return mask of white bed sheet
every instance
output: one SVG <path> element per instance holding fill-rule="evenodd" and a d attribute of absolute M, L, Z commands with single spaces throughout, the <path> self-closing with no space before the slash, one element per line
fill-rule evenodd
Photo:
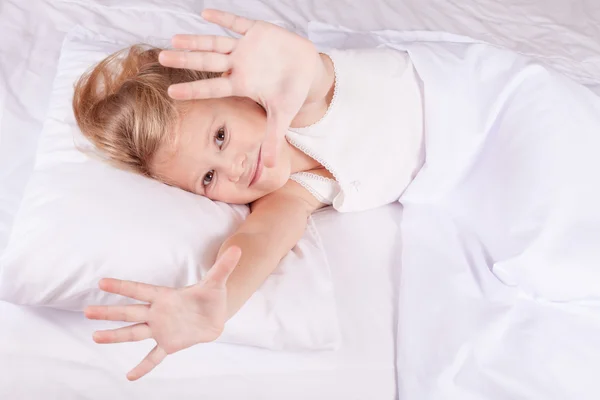
<path fill-rule="evenodd" d="M 125 373 L 138 362 L 153 345 L 150 341 L 117 345 L 98 345 L 92 342 L 91 334 L 102 322 L 85 320 L 81 314 L 47 309 L 31 309 L 0 302 L 0 399 L 138 399 L 284 399 L 288 400 L 323 399 L 390 400 L 395 398 L 396 389 L 394 352 L 396 288 L 398 284 L 399 265 L 395 265 L 394 249 L 402 207 L 398 203 L 370 212 L 340 215 L 331 210 L 318 213 L 315 218 L 331 263 L 343 345 L 336 351 L 293 353 L 277 352 L 248 347 L 220 344 L 200 345 L 168 357 L 162 365 L 142 380 L 132 383 L 126 380 Z"/>
<path fill-rule="evenodd" d="M 221 399 L 242 398 L 386 399 L 394 397 L 394 361 L 395 305 L 393 289 L 400 267 L 394 264 L 393 226 L 388 222 L 398 217 L 399 207 L 393 206 L 365 214 L 339 215 L 324 211 L 316 217 L 334 274 L 344 345 L 338 353 L 284 354 L 226 345 L 200 346 L 172 357 L 149 378 L 133 384 L 124 381 L 124 372 L 142 357 L 149 344 L 100 347 L 91 341 L 90 333 L 99 323 L 84 320 L 79 314 L 22 308 L 3 303 L 0 309 L 0 398 L 136 398 L 146 395 L 148 399 L 165 397 Z M 144 12 L 136 6 L 143 3 L 155 9 L 163 8 L 182 17 L 182 29 L 195 20 L 185 11 L 199 11 L 203 5 L 225 9 L 258 18 L 282 21 L 304 32 L 309 19 L 365 30 L 394 29 L 442 30 L 486 40 L 536 57 L 600 93 L 600 4 L 595 0 L 510 0 L 499 2 L 492 0 L 359 0 L 350 2 L 342 0 L 233 0 L 179 1 L 155 0 L 37 1 L 4 0 L 0 6 L 0 252 L 4 248 L 11 223 L 32 166 L 35 145 L 45 114 L 61 43 L 65 33 L 77 22 L 93 29 L 107 24 L 107 7 L 125 7 L 128 11 L 108 22 L 116 26 L 132 25 L 131 10 L 140 15 L 133 25 L 151 25 L 161 32 L 160 13 Z M 414 291 L 406 294 L 414 305 L 426 296 L 429 303 L 435 303 L 436 292 Z M 426 370 L 435 371 L 437 366 L 429 365 Z"/>
<path fill-rule="evenodd" d="M 282 20 L 299 30 L 304 30 L 307 21 L 311 20 L 340 25 L 353 29 L 369 31 L 388 29 L 395 30 L 426 30 L 441 31 L 468 36 L 508 48 L 521 53 L 530 55 L 551 65 L 565 74 L 587 85 L 596 85 L 600 83 L 600 2 L 595 0 L 372 0 L 224 0 L 204 0 L 205 6 L 218 7 L 235 12 L 241 12 L 251 17 Z"/>

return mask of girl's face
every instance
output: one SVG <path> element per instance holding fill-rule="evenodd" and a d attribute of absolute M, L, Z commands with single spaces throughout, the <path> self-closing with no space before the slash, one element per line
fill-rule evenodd
<path fill-rule="evenodd" d="M 168 183 L 179 187 L 187 191 L 207 197 L 213 200 L 234 204 L 245 204 L 250 203 L 282 187 L 287 181 L 291 172 L 291 157 L 289 145 L 280 146 L 276 168 L 266 168 L 261 161 L 261 147 L 266 131 L 266 115 L 263 109 L 252 100 L 243 98 L 225 98 L 193 101 L 179 119 L 175 142 L 159 151 L 153 163 L 154 172 Z"/>

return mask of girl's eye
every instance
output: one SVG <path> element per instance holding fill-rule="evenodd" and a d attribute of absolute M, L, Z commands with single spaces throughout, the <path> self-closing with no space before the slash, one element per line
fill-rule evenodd
<path fill-rule="evenodd" d="M 214 171 L 212 170 L 205 175 L 203 182 L 203 185 L 206 186 L 207 186 L 211 183 L 214 176 Z"/>
<path fill-rule="evenodd" d="M 223 145 L 226 138 L 226 136 L 224 128 L 220 128 L 215 135 L 215 142 L 220 149 Z"/>

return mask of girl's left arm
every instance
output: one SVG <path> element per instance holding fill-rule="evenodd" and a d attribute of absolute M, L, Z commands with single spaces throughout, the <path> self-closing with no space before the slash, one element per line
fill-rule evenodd
<path fill-rule="evenodd" d="M 219 256 L 227 251 L 231 247 L 238 247 L 242 249 L 242 256 L 240 262 L 229 278 L 227 284 L 228 295 L 227 300 L 228 318 L 234 315 L 276 268 L 281 260 L 297 243 L 305 232 L 308 220 L 311 214 L 323 205 L 299 184 L 290 180 L 283 188 L 264 197 L 253 203 L 251 207 L 251 214 L 234 234 L 223 243 L 219 252 Z"/>
<path fill-rule="evenodd" d="M 136 341 L 153 338 L 157 344 L 144 360 L 127 375 L 129 380 L 136 380 L 148 373 L 168 355 L 200 343 L 213 341 L 221 335 L 226 321 L 234 315 L 276 268 L 283 257 L 294 247 L 305 231 L 308 218 L 313 211 L 322 206 L 312 195 L 296 182 L 290 181 L 282 188 L 255 202 L 250 215 L 235 233 L 223 243 L 216 262 L 200 283 L 183 288 L 170 288 L 114 279 L 103 279 L 99 285 L 102 290 L 138 300 L 147 304 L 116 306 L 90 306 L 85 311 L 87 318 L 131 322 L 135 324 L 121 328 L 95 332 L 94 340 L 99 343 L 114 343 Z"/>

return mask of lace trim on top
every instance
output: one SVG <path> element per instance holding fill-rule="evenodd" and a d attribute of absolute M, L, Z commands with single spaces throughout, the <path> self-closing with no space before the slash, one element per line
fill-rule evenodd
<path fill-rule="evenodd" d="M 330 183 L 334 185 L 338 185 L 336 180 L 331 178 L 325 177 L 321 175 L 309 172 L 299 172 L 292 175 L 293 176 L 302 176 L 324 182 L 326 182 Z"/>
<path fill-rule="evenodd" d="M 312 186 L 308 181 L 313 180 L 321 182 L 329 185 L 329 192 L 335 193 L 338 185 L 335 180 L 312 173 L 308 172 L 300 172 L 292 175 L 290 178 L 302 186 L 307 190 L 320 202 L 327 205 L 332 205 L 335 195 L 331 196 L 325 196 Z"/>
<path fill-rule="evenodd" d="M 320 202 L 327 205 L 332 205 L 335 195 L 328 198 L 320 193 L 314 187 L 309 184 L 310 180 L 315 180 L 320 182 L 329 184 L 331 187 L 331 192 L 335 192 L 339 187 L 339 180 L 336 174 L 336 171 L 332 169 L 330 165 L 311 151 L 298 143 L 293 139 L 288 137 L 288 142 L 301 151 L 318 162 L 333 175 L 334 179 L 329 178 L 309 172 L 300 172 L 292 175 L 290 178 L 302 186 L 307 190 Z M 324 115 L 317 121 L 304 127 L 298 128 L 290 128 L 291 132 L 301 134 L 321 123 L 329 116 L 332 110 L 336 106 L 340 84 L 340 77 L 334 57 L 327 53 L 322 53 L 328 56 L 332 63 L 334 74 L 334 89 L 331 101 Z"/>

